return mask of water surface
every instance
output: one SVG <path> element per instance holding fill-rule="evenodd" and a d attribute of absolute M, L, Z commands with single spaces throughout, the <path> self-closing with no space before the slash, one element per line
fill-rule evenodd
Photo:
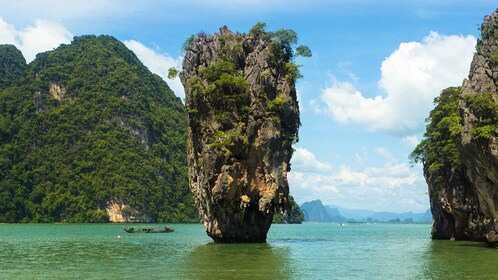
<path fill-rule="evenodd" d="M 143 279 L 147 278 L 166 279 L 408 279 L 497 279 L 498 250 L 488 248 L 476 242 L 433 241 L 429 238 L 430 224 L 347 224 L 333 224 L 273 225 L 268 235 L 268 242 L 264 244 L 213 244 L 200 224 L 182 224 L 168 225 L 175 229 L 174 233 L 160 234 L 129 234 L 121 231 L 121 224 L 0 224 L 0 279 Z"/>

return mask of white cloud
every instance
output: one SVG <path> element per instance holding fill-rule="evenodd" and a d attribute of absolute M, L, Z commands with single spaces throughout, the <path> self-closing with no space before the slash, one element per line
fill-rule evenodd
<path fill-rule="evenodd" d="M 152 49 L 147 47 L 141 43 L 133 40 L 129 40 L 124 42 L 127 47 L 133 51 L 142 62 L 146 66 L 150 69 L 149 70 L 163 78 L 168 84 L 175 94 L 183 99 L 185 95 L 183 86 L 178 76 L 175 79 L 171 80 L 167 78 L 168 74 L 168 70 L 172 67 L 176 67 L 177 69 L 181 69 L 182 62 L 182 58 L 180 57 L 175 58 L 165 53 L 160 53 Z"/>
<path fill-rule="evenodd" d="M 394 158 L 392 154 L 384 147 L 377 147 L 375 150 L 376 153 L 381 156 L 387 161 L 390 162 L 394 161 Z"/>
<path fill-rule="evenodd" d="M 381 68 L 381 78 L 378 85 L 387 94 L 383 96 L 367 97 L 356 89 L 352 83 L 334 80 L 332 86 L 325 89 L 322 94 L 322 99 L 326 104 L 331 117 L 339 123 L 351 123 L 366 127 L 369 131 L 380 131 L 392 134 L 405 136 L 420 131 L 423 127 L 425 118 L 432 107 L 433 100 L 444 88 L 460 85 L 468 73 L 470 64 L 475 48 L 476 38 L 472 36 L 447 36 L 432 32 L 421 42 L 415 42 L 401 43 L 398 49 L 383 61 Z"/>
<path fill-rule="evenodd" d="M 36 54 L 40 52 L 53 49 L 64 43 L 70 43 L 73 35 L 61 25 L 51 22 L 43 20 L 36 20 L 35 26 L 29 27 L 22 32 L 20 36 L 22 44 L 21 49 L 28 62 L 35 58 Z"/>
<path fill-rule="evenodd" d="M 416 135 L 409 135 L 402 138 L 403 145 L 404 144 L 410 148 L 414 148 L 418 145 L 420 141 Z"/>
<path fill-rule="evenodd" d="M 318 101 L 314 99 L 311 99 L 308 104 L 311 109 L 312 109 L 315 114 L 320 114 L 324 113 L 324 109 L 323 109 Z"/>
<path fill-rule="evenodd" d="M 16 29 L 13 25 L 9 24 L 0 17 L 0 44 L 13 44 L 21 50 L 27 62 L 33 61 L 37 53 L 51 50 L 57 47 L 61 44 L 69 43 L 73 36 L 70 32 L 61 25 L 56 23 L 44 20 L 36 20 L 34 25 L 21 30 Z"/>
<path fill-rule="evenodd" d="M 377 211 L 391 211 L 395 212 L 412 211 L 424 212 L 429 206 L 425 182 L 420 174 L 422 170 L 410 168 L 408 164 L 388 161 L 380 166 L 355 167 L 349 166 L 343 166 L 336 168 L 327 163 L 318 161 L 313 153 L 303 148 L 296 150 L 297 160 L 293 159 L 293 169 L 288 175 L 291 193 L 300 204 L 314 199 L 319 199 L 326 204 L 334 204 L 353 209 L 367 209 Z M 384 148 L 378 148 L 376 152 L 388 155 L 391 154 Z"/>
<path fill-rule="evenodd" d="M 12 44 L 16 42 L 16 34 L 17 32 L 14 27 L 6 22 L 0 17 L 0 42 L 3 44 L 8 43 Z"/>
<path fill-rule="evenodd" d="M 292 158 L 291 164 L 293 169 L 297 169 L 302 171 L 317 172 L 319 173 L 327 171 L 331 169 L 331 166 L 327 163 L 322 162 L 316 159 L 315 155 L 306 149 L 302 148 L 296 148 Z"/>

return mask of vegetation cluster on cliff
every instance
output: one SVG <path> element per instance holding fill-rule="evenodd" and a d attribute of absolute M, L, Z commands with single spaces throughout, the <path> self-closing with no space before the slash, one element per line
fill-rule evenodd
<path fill-rule="evenodd" d="M 410 156 L 413 163 L 423 163 L 429 172 L 439 172 L 445 169 L 454 170 L 460 168 L 460 154 L 458 147 L 460 142 L 462 129 L 461 118 L 458 113 L 459 97 L 461 91 L 461 87 L 451 87 L 442 91 L 439 97 L 434 98 L 435 108 L 431 111 L 427 120 L 426 132 L 424 134 L 424 139 L 419 143 Z"/>

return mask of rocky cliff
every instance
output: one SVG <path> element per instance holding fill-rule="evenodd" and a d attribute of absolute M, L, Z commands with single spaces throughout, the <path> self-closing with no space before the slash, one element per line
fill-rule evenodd
<path fill-rule="evenodd" d="M 293 150 L 291 145 L 297 140 L 299 121 L 299 110 L 296 96 L 295 83 L 297 67 L 291 62 L 292 52 L 288 41 L 274 40 L 264 32 L 254 29 L 248 35 L 231 32 L 224 26 L 214 35 L 200 34 L 187 44 L 181 79 L 186 91 L 186 105 L 189 117 L 188 148 L 189 182 L 202 221 L 209 236 L 218 242 L 264 242 L 272 221 L 273 213 L 286 205 L 289 190 L 286 173 L 291 169 L 289 163 Z"/>
<path fill-rule="evenodd" d="M 468 78 L 464 80 L 462 87 L 445 89 L 435 101 L 436 106 L 430 115 L 424 139 L 411 155 L 416 160 L 424 163 L 424 174 L 428 185 L 433 218 L 432 237 L 438 239 L 464 239 L 484 241 L 493 241 L 498 223 L 498 49 L 498 11 L 486 17 L 481 27 L 481 38 L 478 42 Z"/>
<path fill-rule="evenodd" d="M 461 223 L 467 222 L 469 235 L 473 239 L 485 239 L 485 235 L 492 231 L 497 231 L 498 204 L 498 99 L 498 10 L 485 18 L 481 28 L 481 38 L 478 42 L 468 78 L 463 82 L 459 112 L 463 122 L 463 126 L 461 143 L 462 163 L 464 167 L 463 171 L 472 187 L 471 195 L 467 196 L 472 209 L 468 218 Z"/>

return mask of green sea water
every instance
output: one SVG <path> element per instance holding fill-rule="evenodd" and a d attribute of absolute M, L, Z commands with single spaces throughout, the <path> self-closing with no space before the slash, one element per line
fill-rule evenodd
<path fill-rule="evenodd" d="M 487 248 L 483 244 L 474 242 L 434 241 L 430 240 L 430 225 L 426 224 L 328 224 L 272 225 L 266 244 L 213 244 L 200 224 L 169 224 L 176 232 L 164 234 L 129 234 L 121 231 L 121 225 L 110 224 L 0 224 L 0 279 L 475 279 L 498 279 L 498 250 Z"/>

